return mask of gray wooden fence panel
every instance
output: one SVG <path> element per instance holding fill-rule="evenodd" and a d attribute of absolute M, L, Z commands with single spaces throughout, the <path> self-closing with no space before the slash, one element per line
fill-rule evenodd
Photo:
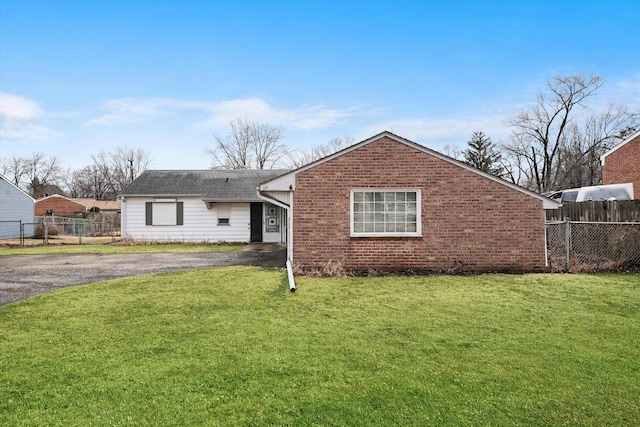
<path fill-rule="evenodd" d="M 607 222 L 640 222 L 640 200 L 626 200 L 624 201 L 591 201 L 575 203 L 564 203 L 559 209 L 546 211 L 546 218 L 548 222 L 560 221 L 564 221 L 568 218 L 572 221 Z"/>

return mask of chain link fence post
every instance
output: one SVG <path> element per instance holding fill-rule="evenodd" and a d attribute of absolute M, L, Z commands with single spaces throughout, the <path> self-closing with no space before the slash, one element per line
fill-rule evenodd
<path fill-rule="evenodd" d="M 569 218 L 569 217 L 566 218 L 565 235 L 565 243 L 566 261 L 565 263 L 566 267 L 566 271 L 569 272 L 571 271 L 571 264 L 570 260 L 571 252 L 571 222 Z"/>

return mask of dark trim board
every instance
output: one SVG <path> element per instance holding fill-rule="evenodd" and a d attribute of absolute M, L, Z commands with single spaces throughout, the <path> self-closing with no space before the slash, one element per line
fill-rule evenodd
<path fill-rule="evenodd" d="M 263 242 L 263 236 L 262 232 L 263 228 L 263 203 L 259 202 L 252 202 L 250 205 L 250 242 Z"/>

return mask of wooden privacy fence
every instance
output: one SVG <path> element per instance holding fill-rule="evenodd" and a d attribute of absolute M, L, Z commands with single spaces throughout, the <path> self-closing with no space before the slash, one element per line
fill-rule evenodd
<path fill-rule="evenodd" d="M 640 200 L 611 201 L 590 201 L 574 203 L 565 203 L 558 209 L 546 211 L 546 218 L 547 222 L 565 221 L 567 218 L 571 221 L 594 222 L 640 222 Z"/>

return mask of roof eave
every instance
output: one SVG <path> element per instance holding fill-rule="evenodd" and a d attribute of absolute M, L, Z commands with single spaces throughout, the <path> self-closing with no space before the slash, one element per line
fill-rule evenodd
<path fill-rule="evenodd" d="M 606 157 L 625 145 L 629 142 L 640 136 L 640 130 L 638 130 L 610 150 L 605 153 L 600 157 L 602 167 L 603 165 L 604 167 Z"/>

